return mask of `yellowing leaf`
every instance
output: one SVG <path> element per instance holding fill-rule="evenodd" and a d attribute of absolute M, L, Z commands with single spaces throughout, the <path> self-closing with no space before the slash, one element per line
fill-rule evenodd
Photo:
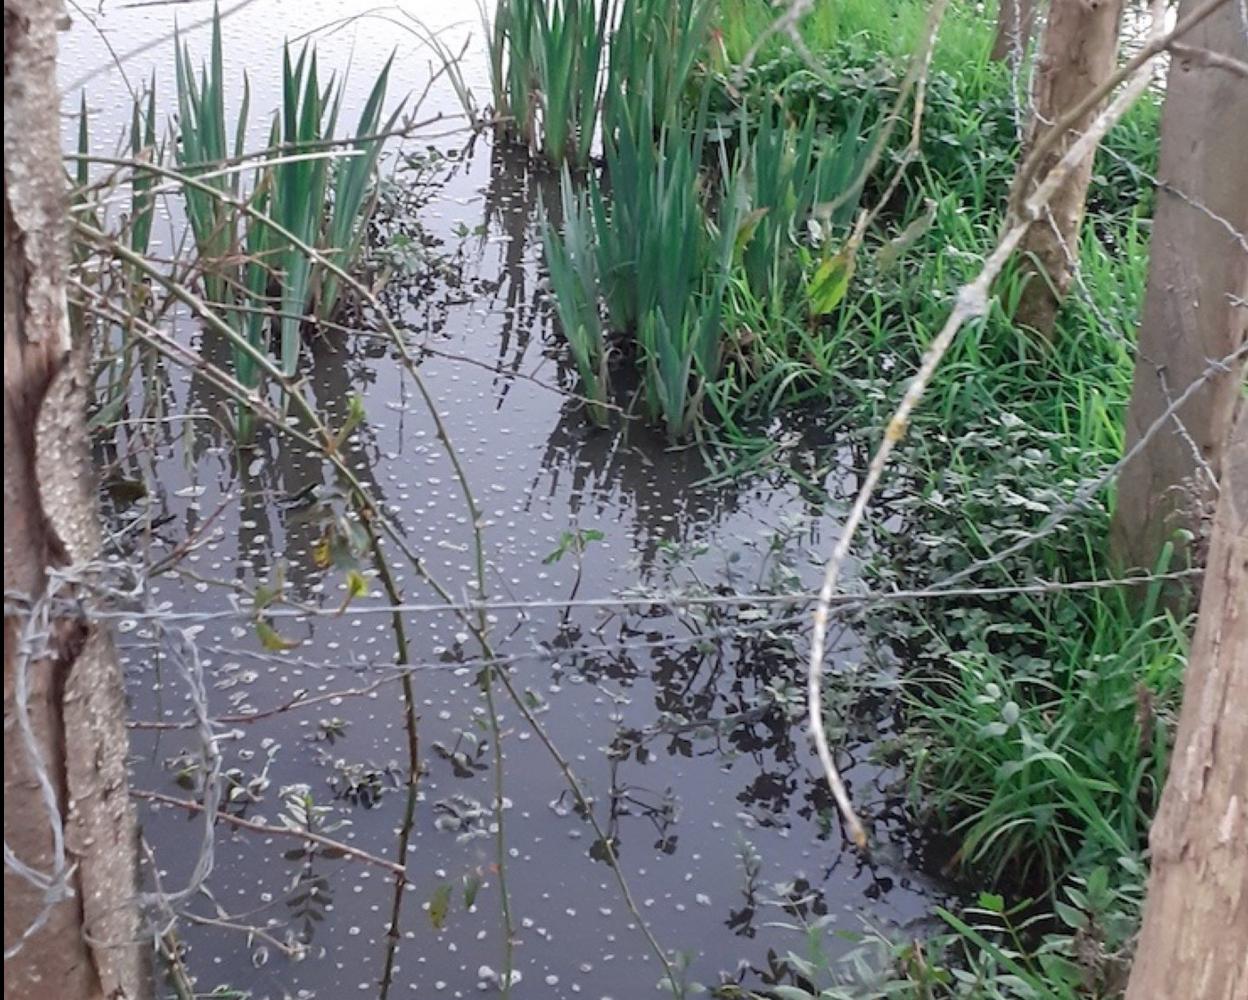
<path fill-rule="evenodd" d="M 739 260 L 741 255 L 748 245 L 762 220 L 769 213 L 766 207 L 756 209 L 748 213 L 737 228 L 734 241 L 734 258 Z"/>
<path fill-rule="evenodd" d="M 352 600 L 367 594 L 369 589 L 367 580 L 358 570 L 352 569 L 347 572 L 347 593 L 338 611 L 339 615 L 344 612 Z"/>
<path fill-rule="evenodd" d="M 430 921 L 435 930 L 441 930 L 445 924 L 451 900 L 452 885 L 449 881 L 439 884 L 430 900 L 428 913 Z"/>
<path fill-rule="evenodd" d="M 883 245 L 877 252 L 875 261 L 877 272 L 883 275 L 895 265 L 903 253 L 929 229 L 936 216 L 937 207 L 935 201 L 926 198 L 924 212 L 910 222 L 900 234 Z"/>
<path fill-rule="evenodd" d="M 257 620 L 255 624 L 256 634 L 265 650 L 274 652 L 294 649 L 300 645 L 300 641 L 287 639 L 279 634 L 273 627 L 263 620 Z"/>
<path fill-rule="evenodd" d="M 311 554 L 314 562 L 317 567 L 323 569 L 328 567 L 332 560 L 332 552 L 330 532 L 326 531 L 313 546 Z"/>
<path fill-rule="evenodd" d="M 845 296 L 854 271 L 854 257 L 849 246 L 837 254 L 822 261 L 807 285 L 807 293 L 809 312 L 814 316 L 826 315 L 832 312 Z"/>

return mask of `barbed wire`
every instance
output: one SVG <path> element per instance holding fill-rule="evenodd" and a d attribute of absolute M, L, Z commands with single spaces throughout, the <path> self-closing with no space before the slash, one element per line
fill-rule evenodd
<path fill-rule="evenodd" d="M 17 646 L 13 660 L 14 706 L 17 730 L 28 767 L 37 784 L 51 840 L 51 867 L 46 872 L 20 858 L 5 838 L 3 849 L 5 869 L 24 880 L 42 896 L 42 904 L 36 915 L 4 954 L 5 962 L 15 957 L 29 940 L 46 925 L 55 907 L 75 896 L 74 880 L 75 867 L 67 857 L 64 826 L 59 796 L 53 784 L 47 760 L 35 734 L 30 715 L 31 677 L 32 665 L 57 655 L 52 643 L 52 609 L 62 590 L 73 587 L 77 581 L 75 574 L 54 570 L 49 572 L 43 593 L 32 601 L 24 596 L 5 594 L 5 623 L 18 616 L 9 609 L 21 602 L 21 625 L 17 634 Z"/>
<path fill-rule="evenodd" d="M 727 594 L 690 594 L 677 591 L 657 591 L 596 598 L 536 598 L 528 600 L 465 601 L 454 603 L 411 603 L 349 606 L 345 612 L 341 607 L 265 608 L 264 617 L 300 620 L 320 618 L 335 619 L 365 615 L 470 613 L 508 611 L 526 613 L 539 610 L 624 609 L 645 606 L 661 607 L 674 614 L 693 608 L 731 607 L 808 604 L 818 598 L 818 591 L 796 591 L 788 593 L 758 592 Z M 956 576 L 923 588 L 838 593 L 832 597 L 831 606 L 854 606 L 945 598 L 973 598 L 1131 587 L 1146 583 L 1179 579 L 1200 572 L 1198 568 L 1160 573 L 1141 573 L 1100 580 L 1045 580 L 1013 585 L 953 588 Z M 240 607 L 227 609 L 178 612 L 165 609 L 144 611 L 100 610 L 92 616 L 97 620 L 148 620 L 204 623 L 212 621 L 252 620 L 256 611 Z M 689 641 L 692 637 L 677 637 L 671 641 Z M 1102 476 L 1090 482 L 1102 483 Z"/>

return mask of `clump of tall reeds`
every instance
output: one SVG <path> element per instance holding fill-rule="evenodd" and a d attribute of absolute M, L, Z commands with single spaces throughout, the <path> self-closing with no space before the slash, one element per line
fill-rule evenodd
<path fill-rule="evenodd" d="M 357 258 L 370 208 L 371 180 L 386 136 L 397 118 L 397 110 L 383 123 L 382 112 L 391 63 L 379 73 L 350 138 L 341 140 L 336 133 L 344 89 L 343 80 L 321 80 L 315 49 L 306 44 L 294 58 L 288 46 L 283 53 L 283 98 L 271 128 L 269 147 L 256 155 L 245 154 L 250 88 L 244 73 L 241 105 L 231 127 L 225 105 L 225 75 L 219 14 L 214 15 L 209 60 L 194 73 L 189 50 L 178 38 L 175 56 L 178 107 L 176 165 L 187 180 L 183 192 L 206 299 L 254 349 L 266 350 L 272 326 L 280 332 L 278 359 L 283 374 L 291 377 L 298 369 L 304 321 L 330 318 L 342 293 L 338 270 L 348 270 Z M 259 370 L 252 355 L 238 347 L 234 360 L 236 378 L 250 389 L 259 385 Z M 244 187 L 244 163 L 256 160 L 249 189 Z M 244 429 L 249 422 L 245 413 L 239 416 Z"/>
<path fill-rule="evenodd" d="M 499 0 L 489 30 L 491 75 L 495 113 L 503 133 L 540 152 L 553 163 L 569 162 L 583 168 L 588 162 L 598 123 L 603 56 L 608 32 L 608 5 L 590 0 Z"/>
<path fill-rule="evenodd" d="M 605 402 L 603 315 L 612 331 L 628 336 L 642 379 L 646 409 L 675 438 L 685 437 L 692 429 L 701 399 L 701 385 L 718 374 L 721 302 L 741 224 L 741 174 L 724 159 L 723 183 L 711 198 L 700 168 L 707 144 L 704 107 L 691 128 L 678 121 L 655 125 L 649 104 L 642 104 L 639 118 L 623 127 L 606 149 L 606 169 L 612 185 L 608 196 L 594 179 L 586 192 L 576 193 L 570 173 L 563 173 L 563 235 L 546 228 L 547 257 L 561 322 L 589 395 Z"/>
<path fill-rule="evenodd" d="M 552 163 L 586 167 L 598 135 L 606 145 L 623 123 L 625 113 L 636 121 L 642 102 L 650 104 L 656 123 L 671 120 L 683 102 L 689 79 L 707 39 L 713 5 L 709 0 L 624 0 L 617 8 L 604 0 L 497 0 L 492 19 L 482 10 L 489 47 L 489 61 L 494 110 L 502 135 L 522 143 Z"/>
<path fill-rule="evenodd" d="M 563 173 L 563 233 L 546 232 L 546 251 L 560 319 L 588 395 L 600 403 L 606 400 L 602 322 L 631 346 L 640 373 L 647 411 L 674 438 L 686 438 L 695 428 L 707 388 L 721 376 L 724 334 L 724 298 L 730 281 L 744 286 L 756 300 L 772 297 L 797 302 L 803 324 L 834 309 L 848 281 L 848 268 L 836 272 L 832 243 L 856 209 L 868 143 L 861 136 L 861 113 L 850 122 L 844 135 L 817 136 L 813 116 L 796 126 L 769 114 L 753 132 L 743 127 L 734 153 L 728 153 L 724 129 L 711 141 L 705 98 L 691 117 L 678 104 L 667 121 L 655 118 L 663 103 L 638 92 L 637 99 L 618 106 L 619 123 L 604 145 L 605 184 L 592 177 L 585 192 L 576 194 L 570 173 Z M 811 228 L 819 231 L 819 246 L 812 246 Z"/>

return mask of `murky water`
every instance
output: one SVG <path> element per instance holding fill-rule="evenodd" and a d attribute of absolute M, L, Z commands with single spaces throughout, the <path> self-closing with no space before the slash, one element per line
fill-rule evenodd
<path fill-rule="evenodd" d="M 712 485 L 695 451 L 674 452 L 633 421 L 622 432 L 593 430 L 566 391 L 576 388 L 552 329 L 539 264 L 538 196 L 544 184 L 513 152 L 461 133 L 404 142 L 409 155 L 440 149 L 439 185 L 417 215 L 382 219 L 375 237 L 397 269 L 383 297 L 415 348 L 482 510 L 490 598 L 547 606 L 493 611 L 490 638 L 553 741 L 591 794 L 642 916 L 663 946 L 687 954 L 691 981 L 765 983 L 775 955 L 806 947 L 790 926 L 831 914 L 830 930 L 915 924 L 944 896 L 927 845 L 904 825 L 891 768 L 872 760 L 872 747 L 890 733 L 890 704 L 870 687 L 846 688 L 848 780 L 884 849 L 868 864 L 846 848 L 801 725 L 802 617 L 792 604 L 754 610 L 550 604 L 611 598 L 629 590 L 737 593 L 812 580 L 835 527 L 836 502 L 854 487 L 861 454 L 793 426 L 775 426 L 773 465 Z M 232 587 L 269 582 L 283 565 L 287 598 L 332 611 L 344 602 L 345 570 L 324 566 L 317 546 L 336 507 L 321 460 L 267 437 L 240 458 L 212 424 L 225 404 L 209 385 L 172 367 L 163 376 L 168 411 L 184 418 L 124 432 L 109 457 L 114 478 L 147 480 L 153 492 L 135 504 L 118 499 L 110 514 L 136 559 L 158 562 L 193 537 L 178 569 L 150 581 L 150 602 L 177 612 L 200 656 L 215 717 L 266 713 L 300 696 L 336 695 L 313 706 L 220 726 L 236 814 L 277 823 L 284 786 L 310 787 L 328 835 L 385 859 L 395 858 L 406 805 L 407 734 L 400 686 L 393 678 L 395 635 L 379 581 L 337 616 L 276 612 L 271 621 L 291 650 L 265 649 Z M 474 640 L 391 545 L 385 547 L 405 601 L 422 762 L 390 997 L 475 995 L 502 966 L 493 756 Z M 219 828 L 214 871 L 179 932 L 201 991 L 226 983 L 260 998 L 377 996 L 384 972 L 395 879 L 382 868 L 328 853 L 299 856 L 300 841 Z M 506 868 L 513 917 L 518 997 L 650 996 L 661 972 L 549 751 L 500 692 Z M 363 335 L 314 342 L 305 391 L 337 427 L 353 394 L 363 395 L 368 417 L 347 443 L 348 462 L 402 528 L 405 540 L 452 596 L 468 596 L 476 585 L 471 526 L 452 468 L 412 385 L 384 339 Z M 68 114 L 86 86 L 97 144 L 111 143 L 130 119 L 127 87 L 104 42 L 120 56 L 131 83 L 156 72 L 162 107 L 169 108 L 174 16 L 196 52 L 205 49 L 208 3 L 129 7 L 107 4 L 76 14 L 61 56 Z M 227 61 L 251 76 L 253 110 L 277 105 L 279 45 L 372 5 L 259 1 L 239 4 L 224 20 Z M 431 56 L 384 18 L 370 15 L 318 35 L 323 66 L 350 66 L 354 94 L 398 45 L 393 93 L 424 88 Z M 145 619 L 121 623 L 135 719 L 177 725 L 190 718 L 184 679 Z M 187 730 L 134 730 L 135 786 L 184 798 L 196 742 Z M 203 821 L 176 808 L 140 805 L 142 823 L 168 891 L 186 884 Z M 404 5 L 456 39 L 474 32 L 465 74 L 484 102 L 487 92 L 474 10 L 440 1 Z M 846 676 L 868 655 L 853 633 L 840 632 L 833 663 Z M 307 944 L 301 961 L 228 924 L 263 928 L 277 941 Z M 458 109 L 447 88 L 434 87 L 422 112 L 449 116 Z M 181 319 L 181 334 L 223 362 L 222 349 Z M 832 503 L 814 502 L 782 466 L 827 489 Z M 586 551 L 551 555 L 579 532 Z M 157 237 L 175 246 L 176 212 Z M 831 954 L 849 946 L 828 936 Z"/>

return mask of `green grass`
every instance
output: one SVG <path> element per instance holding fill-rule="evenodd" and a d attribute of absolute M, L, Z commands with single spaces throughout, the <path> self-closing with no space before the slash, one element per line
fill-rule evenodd
<path fill-rule="evenodd" d="M 810 12 L 799 22 L 798 29 L 803 42 L 813 53 L 822 54 L 851 39 L 887 59 L 903 59 L 916 49 L 923 36 L 930 6 L 925 0 L 814 0 Z M 937 69 L 986 63 L 994 32 L 992 20 L 967 2 L 954 2 L 941 25 L 940 42 L 933 61 Z M 721 4 L 716 26 L 728 65 L 738 66 L 777 17 L 776 8 L 766 0 L 734 0 Z M 765 62 L 792 48 L 792 41 L 779 32 L 765 40 L 755 58 Z"/>

